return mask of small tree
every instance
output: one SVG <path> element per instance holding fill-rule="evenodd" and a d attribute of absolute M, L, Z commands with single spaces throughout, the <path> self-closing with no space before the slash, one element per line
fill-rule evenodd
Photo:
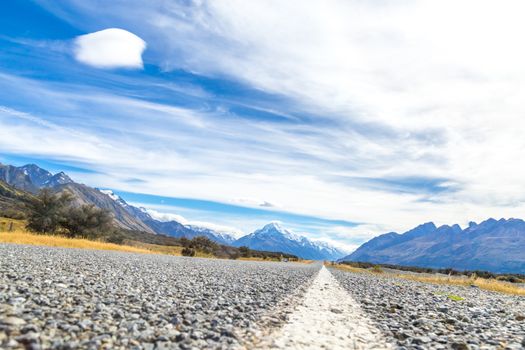
<path fill-rule="evenodd" d="M 205 236 L 197 236 L 192 239 L 190 245 L 191 248 L 208 253 L 212 253 L 217 250 L 219 249 L 219 245 Z"/>
<path fill-rule="evenodd" d="M 251 252 L 249 248 L 246 246 L 242 246 L 240 247 L 239 248 L 239 252 L 242 257 L 249 258 L 251 256 Z"/>
<path fill-rule="evenodd" d="M 114 230 L 112 223 L 113 219 L 109 211 L 101 209 L 91 204 L 78 207 L 71 207 L 65 210 L 61 223 L 60 223 L 63 228 L 67 230 L 68 237 L 98 238 L 112 234 Z"/>
<path fill-rule="evenodd" d="M 40 191 L 37 196 L 32 199 L 27 205 L 30 210 L 27 227 L 29 230 L 41 233 L 55 233 L 63 220 L 63 212 L 72 200 L 72 196 L 69 192 L 65 191 L 59 194 L 54 193 L 52 190 L 45 188 Z"/>

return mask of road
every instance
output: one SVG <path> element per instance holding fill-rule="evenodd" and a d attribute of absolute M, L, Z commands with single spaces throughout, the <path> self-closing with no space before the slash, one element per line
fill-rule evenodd
<path fill-rule="evenodd" d="M 525 298 L 494 293 L 472 288 L 433 285 L 324 268 L 319 264 L 278 263 L 189 258 L 166 256 L 0 244 L 0 348 L 5 349 L 202 349 L 272 348 L 281 349 L 504 349 L 519 349 L 525 346 Z M 448 295 L 459 295 L 465 300 L 453 301 Z"/>

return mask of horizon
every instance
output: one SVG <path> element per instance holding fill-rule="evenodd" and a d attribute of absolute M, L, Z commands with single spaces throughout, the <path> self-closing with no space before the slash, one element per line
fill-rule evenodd
<path fill-rule="evenodd" d="M 349 248 L 343 244 L 333 243 L 325 239 L 319 239 L 313 238 L 307 233 L 297 232 L 283 221 L 274 219 L 261 219 L 259 226 L 244 231 L 211 222 L 190 220 L 179 214 L 167 212 L 160 212 L 151 208 L 171 208 L 175 207 L 182 208 L 181 206 L 174 206 L 172 202 L 188 202 L 184 208 L 187 209 L 193 207 L 198 203 L 201 205 L 214 207 L 213 211 L 223 215 L 228 212 L 233 208 L 258 212 L 252 208 L 239 207 L 228 203 L 210 202 L 181 198 L 166 197 L 127 192 L 120 192 L 102 187 L 94 186 L 93 187 L 103 193 L 108 195 L 115 200 L 119 197 L 129 204 L 143 210 L 154 219 L 162 222 L 175 221 L 189 227 L 191 226 L 209 229 L 222 234 L 227 234 L 236 239 L 250 235 L 268 226 L 273 225 L 278 229 L 290 232 L 301 237 L 305 237 L 314 242 L 325 242 L 338 249 L 345 254 L 350 254 L 356 251 L 362 244 L 353 248 Z M 434 226 L 436 230 L 446 227 L 452 227 L 457 226 L 463 231 L 482 224 L 491 220 L 496 222 L 517 220 L 523 222 L 524 220 L 516 217 L 500 218 L 488 217 L 478 222 L 474 221 L 470 221 L 464 226 L 457 223 L 445 223 L 436 225 L 436 223 L 432 221 L 417 224 L 405 232 L 399 232 L 393 231 L 380 233 L 370 238 L 370 240 L 385 234 L 389 234 L 394 233 L 398 235 L 402 235 L 414 229 L 430 224 Z M 292 213 L 277 212 L 258 210 L 259 214 L 263 214 L 262 217 L 270 218 L 275 217 L 297 217 Z M 36 166 L 44 170 L 49 171 L 49 169 L 45 169 L 34 163 L 21 164 L 17 165 L 11 164 L 5 164 L 0 161 L 0 165 L 11 165 L 19 167 L 30 166 Z M 54 176 L 60 173 L 69 174 L 63 170 L 50 171 Z M 129 199 L 143 198 L 143 202 L 133 202 Z"/>
<path fill-rule="evenodd" d="M 525 168 L 519 164 L 525 145 L 521 136 L 525 72 L 522 64 L 525 51 L 516 45 L 525 26 L 519 16 L 525 5 L 515 1 L 496 6 L 482 2 L 409 2 L 398 4 L 333 1 L 326 8 L 314 3 L 172 2 L 169 7 L 160 1 L 126 3 L 117 1 L 99 7 L 96 2 L 71 1 L 66 3 L 39 0 L 32 2 L 7 2 L 0 5 L 0 162 L 19 166 L 31 162 L 53 172 L 64 171 L 76 181 L 94 187 L 111 189 L 129 203 L 194 223 L 207 223 L 247 234 L 275 219 L 295 232 L 351 251 L 376 235 L 392 231 L 402 233 L 424 222 L 464 226 L 494 217 L 518 218 L 525 209 Z M 496 25 L 486 27 L 487 17 Z"/>

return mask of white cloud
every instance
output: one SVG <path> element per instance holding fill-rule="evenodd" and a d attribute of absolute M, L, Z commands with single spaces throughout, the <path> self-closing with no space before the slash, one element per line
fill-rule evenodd
<path fill-rule="evenodd" d="M 176 214 L 172 213 L 160 212 L 153 209 L 146 209 L 147 212 L 150 216 L 159 221 L 166 222 L 171 221 L 175 221 L 180 223 L 184 225 L 188 225 L 188 220 L 186 220 L 183 216 Z"/>
<path fill-rule="evenodd" d="M 232 203 L 243 205 L 252 206 L 254 206 L 266 208 L 272 208 L 279 207 L 279 205 L 278 204 L 263 200 L 252 198 L 236 198 L 232 200 Z"/>
<path fill-rule="evenodd" d="M 76 59 L 80 62 L 94 67 L 111 69 L 112 68 L 143 68 L 142 54 L 146 47 L 146 42 L 136 35 L 128 31 L 116 27 L 107 29 L 79 36 L 74 40 L 74 54 Z"/>

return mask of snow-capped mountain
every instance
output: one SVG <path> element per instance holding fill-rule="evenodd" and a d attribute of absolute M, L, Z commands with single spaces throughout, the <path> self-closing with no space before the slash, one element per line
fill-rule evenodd
<path fill-rule="evenodd" d="M 0 164 L 0 180 L 4 181 L 9 184 L 19 189 L 25 190 L 34 193 L 38 192 L 42 188 L 52 188 L 61 185 L 68 184 L 73 182 L 64 172 L 60 172 L 54 175 L 50 172 L 41 168 L 34 164 L 29 164 L 19 167 L 8 165 L 4 165 Z"/>
<path fill-rule="evenodd" d="M 45 183 L 49 181 L 53 176 L 53 174 L 46 170 L 41 168 L 34 164 L 28 164 L 18 168 L 26 175 L 27 175 L 33 185 L 39 188 L 45 187 Z"/>
<path fill-rule="evenodd" d="M 346 253 L 332 246 L 325 242 L 312 241 L 305 237 L 296 234 L 291 231 L 286 229 L 276 222 L 273 222 L 260 229 L 235 241 L 233 245 L 238 247 L 242 246 L 246 246 L 252 249 L 259 250 L 281 252 L 293 254 L 305 259 L 322 260 L 335 260 L 341 258 Z"/>
<path fill-rule="evenodd" d="M 73 182 L 70 177 L 63 172 L 60 172 L 52 176 L 42 184 L 42 187 L 53 187 L 66 184 L 73 183 Z"/>
<path fill-rule="evenodd" d="M 213 240 L 217 241 L 219 243 L 227 245 L 231 245 L 237 239 L 233 235 L 225 232 L 217 231 L 219 230 L 214 230 L 210 228 L 193 225 L 186 225 L 186 227 L 195 232 L 199 235 L 209 237 L 214 236 Z"/>
<path fill-rule="evenodd" d="M 193 225 L 187 225 L 175 220 L 158 220 L 151 216 L 145 208 L 139 208 L 129 204 L 123 199 L 111 190 L 107 189 L 100 189 L 98 190 L 109 197 L 128 212 L 131 215 L 139 219 L 156 233 L 179 238 L 184 237 L 190 239 L 199 236 L 204 236 L 220 244 L 231 245 L 235 239 L 233 236 L 227 233 L 217 231 L 209 228 Z"/>

